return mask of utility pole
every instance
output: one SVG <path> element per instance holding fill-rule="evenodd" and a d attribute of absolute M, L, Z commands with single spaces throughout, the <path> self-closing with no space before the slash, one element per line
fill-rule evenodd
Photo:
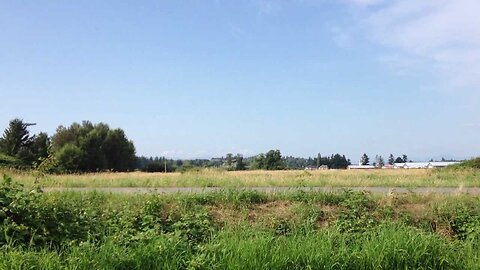
<path fill-rule="evenodd" d="M 165 155 L 164 157 L 164 170 L 166 174 L 167 172 L 167 163 Z"/>

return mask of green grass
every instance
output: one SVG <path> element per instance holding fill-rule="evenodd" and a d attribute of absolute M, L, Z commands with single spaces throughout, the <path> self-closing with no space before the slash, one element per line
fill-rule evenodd
<path fill-rule="evenodd" d="M 394 187 L 480 187 L 480 170 L 469 168 L 449 169 L 374 170 L 370 171 L 352 170 L 306 171 L 252 171 L 232 172 L 208 169 L 184 173 L 144 173 L 140 172 L 124 173 L 100 173 L 57 175 L 44 175 L 30 171 L 5 170 L 0 172 L 6 173 L 13 176 L 16 180 L 27 186 L 33 186 L 37 184 L 43 187 L 174 187 L 253 187 L 272 186 L 295 187 L 302 186 L 306 187 L 319 186 L 344 187 L 366 187 L 371 186 Z"/>
<path fill-rule="evenodd" d="M 264 193 L 248 190 L 225 190 L 202 194 L 180 194 L 158 195 L 60 192 L 38 193 L 6 181 L 0 185 L 0 259 L 0 269 L 478 269 L 480 260 L 480 198 L 464 195 L 391 195 L 385 196 L 349 191 L 334 193 L 302 192 Z"/>
<path fill-rule="evenodd" d="M 473 242 L 451 242 L 437 235 L 426 233 L 410 228 L 390 224 L 386 224 L 369 233 L 354 235 L 341 233 L 333 229 L 320 230 L 306 234 L 296 232 L 287 236 L 275 236 L 271 232 L 246 228 L 233 230 L 222 230 L 201 246 L 191 247 L 180 238 L 174 235 L 165 235 L 156 237 L 146 242 L 130 246 L 119 245 L 109 241 L 98 245 L 86 243 L 59 251 L 16 248 L 4 250 L 0 254 L 0 268 L 5 269 L 477 269 L 480 264 L 479 249 Z"/>

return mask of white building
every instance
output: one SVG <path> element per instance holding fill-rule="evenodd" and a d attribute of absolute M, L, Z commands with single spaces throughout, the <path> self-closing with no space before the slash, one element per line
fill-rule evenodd
<path fill-rule="evenodd" d="M 460 162 L 408 162 L 404 163 L 394 163 L 394 168 L 399 169 L 399 168 L 408 169 L 419 169 L 434 168 L 438 168 L 445 167 L 459 163 Z"/>
<path fill-rule="evenodd" d="M 346 168 L 349 169 L 376 169 L 376 167 L 371 165 L 350 165 Z"/>
<path fill-rule="evenodd" d="M 349 169 L 376 169 L 376 167 L 371 165 L 362 165 L 362 163 L 363 162 L 359 161 L 358 165 L 350 165 L 346 168 Z"/>

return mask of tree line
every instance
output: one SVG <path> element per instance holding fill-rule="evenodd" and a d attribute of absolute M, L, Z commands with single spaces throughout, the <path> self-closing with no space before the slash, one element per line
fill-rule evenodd
<path fill-rule="evenodd" d="M 328 155 L 304 158 L 289 156 L 282 156 L 280 150 L 273 150 L 250 157 L 244 157 L 240 154 L 227 153 L 224 157 L 208 159 L 167 159 L 163 157 L 137 157 L 133 142 L 128 139 L 124 131 L 119 128 L 113 129 L 104 123 L 94 124 L 87 120 L 80 123 L 73 123 L 69 126 L 59 126 L 53 135 L 49 136 L 44 132 L 32 135 L 29 131 L 29 127 L 34 126 L 34 123 L 28 123 L 18 118 L 10 121 L 0 140 L 0 166 L 20 168 L 35 168 L 49 173 L 62 172 L 83 172 L 116 171 L 120 172 L 138 170 L 149 172 L 162 172 L 185 171 L 201 168 L 222 168 L 226 170 L 238 170 L 257 169 L 268 170 L 301 169 L 308 167 L 327 167 L 331 169 L 346 169 L 352 162 L 340 153 Z M 407 156 L 403 155 L 396 158 L 390 153 L 388 164 L 407 162 Z M 372 165 L 381 167 L 385 164 L 384 157 L 376 155 Z M 370 165 L 370 159 L 365 153 L 360 160 L 361 165 Z"/>
<path fill-rule="evenodd" d="M 27 123 L 18 118 L 11 121 L 0 139 L 0 165 L 19 168 L 37 168 L 47 172 L 85 172 L 108 171 L 130 171 L 136 169 L 136 159 L 134 143 L 128 139 L 122 129 L 112 129 L 105 123 L 93 124 L 87 120 L 80 123 L 74 123 L 67 127 L 59 126 L 54 135 L 50 137 L 44 132 L 35 135 L 31 135 L 28 129 L 34 123 Z"/>
<path fill-rule="evenodd" d="M 268 152 L 249 157 L 244 157 L 240 154 L 236 154 L 228 153 L 224 156 L 219 158 L 183 160 L 166 159 L 165 157 L 138 157 L 138 168 L 143 171 L 150 172 L 159 172 L 186 171 L 199 168 L 220 168 L 231 171 L 246 170 L 295 170 L 304 169 L 310 166 L 319 167 L 325 164 L 328 168 L 339 169 L 346 169 L 350 162 L 344 155 L 336 154 L 329 156 L 322 157 L 320 154 L 314 158 L 311 157 L 307 158 L 287 156 L 282 156 L 280 150 L 270 150 Z"/>

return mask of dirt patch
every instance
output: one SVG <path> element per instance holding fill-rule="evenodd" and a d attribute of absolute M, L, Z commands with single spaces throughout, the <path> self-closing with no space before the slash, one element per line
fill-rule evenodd
<path fill-rule="evenodd" d="M 264 204 L 253 205 L 250 209 L 248 216 L 249 220 L 254 222 L 256 221 L 260 221 L 283 220 L 288 220 L 293 218 L 294 214 L 291 209 L 292 202 L 288 201 L 275 201 Z"/>
<path fill-rule="evenodd" d="M 323 214 L 321 218 L 317 221 L 317 227 L 322 228 L 326 228 L 332 226 L 335 222 L 338 216 L 344 209 L 344 208 L 337 205 L 319 205 L 318 207 L 320 208 Z"/>
<path fill-rule="evenodd" d="M 237 223 L 243 221 L 247 221 L 253 223 L 260 223 L 269 224 L 277 220 L 290 220 L 295 218 L 295 214 L 292 210 L 292 202 L 288 201 L 274 201 L 269 203 L 251 205 L 247 208 L 239 208 L 233 205 L 217 205 L 209 206 L 209 210 L 214 219 L 220 223 Z"/>
<path fill-rule="evenodd" d="M 398 208 L 397 208 L 399 212 L 404 212 L 408 213 L 412 215 L 412 217 L 419 218 L 424 217 L 428 211 L 427 211 L 429 207 L 425 204 L 411 203 L 406 203 L 408 204 L 403 204 L 398 206 Z"/>
<path fill-rule="evenodd" d="M 233 223 L 239 223 L 239 222 L 244 220 L 245 218 L 244 210 L 238 209 L 232 206 L 222 205 L 212 205 L 214 206 L 209 206 L 209 211 L 215 221 L 220 224 Z"/>
<path fill-rule="evenodd" d="M 210 212 L 214 219 L 220 224 L 229 224 L 238 223 L 246 221 L 252 224 L 262 224 L 268 226 L 276 224 L 279 221 L 302 222 L 301 217 L 296 206 L 298 206 L 296 202 L 286 201 L 275 201 L 267 203 L 250 205 L 248 208 L 239 208 L 232 205 L 213 205 L 208 207 Z M 317 204 L 316 206 L 322 212 L 317 222 L 317 227 L 322 228 L 326 228 L 334 225 L 336 220 L 341 212 L 345 210 L 343 207 L 335 205 L 329 205 Z"/>

